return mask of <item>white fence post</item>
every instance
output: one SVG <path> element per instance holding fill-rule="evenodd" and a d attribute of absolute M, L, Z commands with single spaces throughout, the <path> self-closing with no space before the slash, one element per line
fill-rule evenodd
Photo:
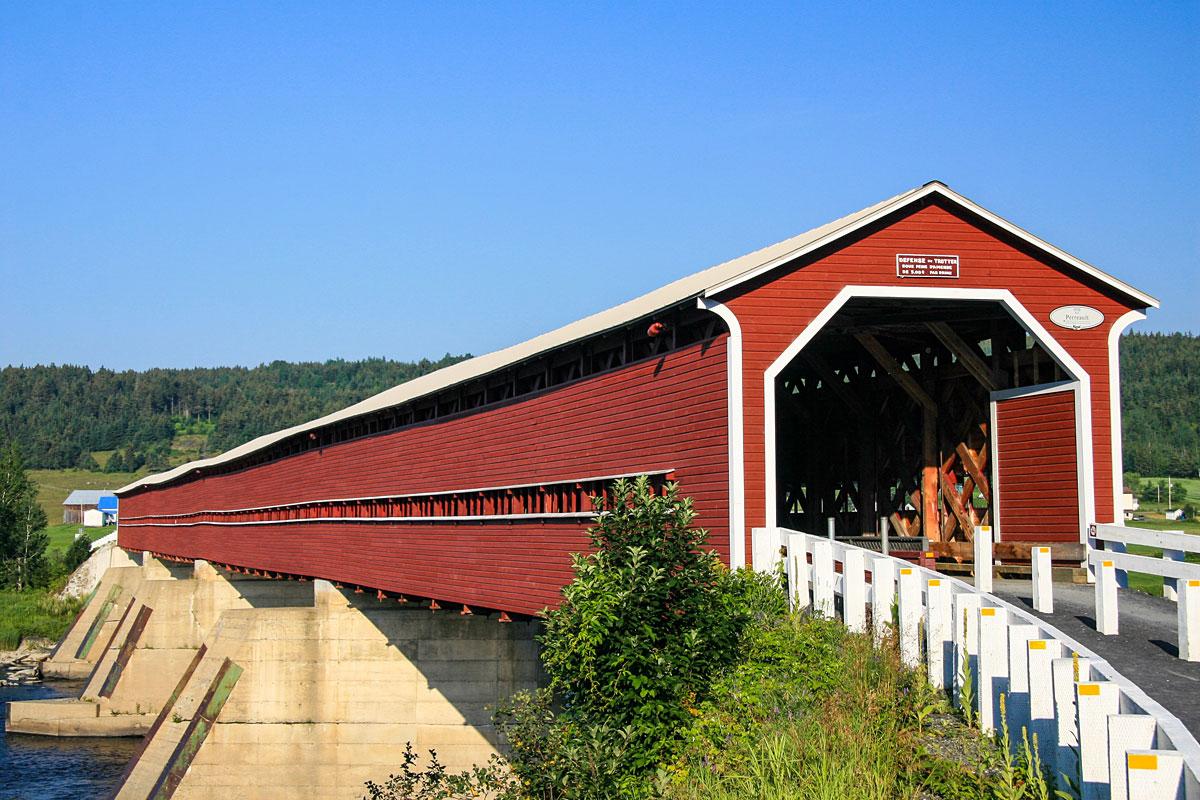
<path fill-rule="evenodd" d="M 835 530 L 836 525 L 834 517 L 827 517 L 827 538 L 832 541 L 836 539 Z"/>
<path fill-rule="evenodd" d="M 1163 750 L 1142 750 L 1127 753 L 1127 785 L 1130 798 L 1138 800 L 1175 800 L 1184 798 L 1183 757 L 1179 752 Z"/>
<path fill-rule="evenodd" d="M 1164 577 L 1163 594 L 1163 598 L 1173 601 L 1178 601 L 1178 592 L 1180 581 L 1173 577 Z M 1185 561 L 1185 552 L 1181 550 L 1163 548 L 1162 559 L 1169 561 L 1181 562 Z"/>
<path fill-rule="evenodd" d="M 1007 717 L 1010 733 L 1010 745 L 1014 755 L 1018 752 L 1021 744 L 1022 728 L 1030 732 L 1028 641 L 1039 637 L 1038 626 L 1031 624 L 1014 623 L 1009 625 L 1007 633 L 1008 667 L 1008 689 L 1006 697 Z"/>
<path fill-rule="evenodd" d="M 975 586 L 978 590 L 991 593 L 993 589 L 993 551 L 992 530 L 991 526 L 976 526 L 974 530 L 974 558 Z"/>
<path fill-rule="evenodd" d="M 922 613 L 921 602 L 921 590 L 918 573 L 911 567 L 903 567 L 899 570 L 898 591 L 899 645 L 901 661 L 907 667 L 914 668 L 920 664 L 920 640 L 919 625 Z"/>
<path fill-rule="evenodd" d="M 1100 568 L 1097 572 L 1095 588 L 1095 604 L 1096 628 L 1099 633 L 1106 635 L 1114 635 L 1118 634 L 1119 623 L 1117 589 L 1117 576 L 1113 561 L 1106 560 L 1101 562 Z"/>
<path fill-rule="evenodd" d="M 753 564 L 753 568 L 756 572 L 770 574 L 774 572 L 780 560 L 780 530 L 776 528 L 753 528 L 751 545 Z"/>
<path fill-rule="evenodd" d="M 979 638 L 978 634 L 979 610 L 981 606 L 981 596 L 973 593 L 960 592 L 953 595 L 953 609 L 952 632 L 954 644 L 955 662 L 953 693 L 952 700 L 956 706 L 960 704 L 964 682 L 968 669 L 973 677 L 975 697 L 979 694 L 978 668 Z"/>
<path fill-rule="evenodd" d="M 1177 614 L 1178 622 L 1178 657 L 1188 661 L 1200 661 L 1200 580 L 1187 580 L 1180 582 L 1181 595 L 1178 602 Z"/>
<path fill-rule="evenodd" d="M 1127 753 L 1132 750 L 1147 750 L 1155 748 L 1157 725 L 1153 717 L 1143 714 L 1112 714 L 1107 717 L 1108 736 L 1110 795 L 1113 800 L 1130 800 L 1127 784 Z"/>
<path fill-rule="evenodd" d="M 786 536 L 787 554 L 786 571 L 788 583 L 788 589 L 789 607 L 794 611 L 799 611 L 809 607 L 810 603 L 809 590 L 809 570 L 806 552 L 806 546 L 807 538 L 805 534 L 794 532 Z"/>
<path fill-rule="evenodd" d="M 857 633 L 864 632 L 866 625 L 866 592 L 865 569 L 865 551 L 850 546 L 845 552 L 843 558 L 843 622 L 850 631 Z"/>
<path fill-rule="evenodd" d="M 1053 596 L 1051 548 L 1043 546 L 1033 547 L 1032 554 L 1032 584 L 1034 608 L 1040 613 L 1053 613 Z"/>
<path fill-rule="evenodd" d="M 1120 688 L 1114 684 L 1107 682 L 1082 682 L 1076 683 L 1076 723 L 1079 737 L 1080 787 L 1082 800 L 1109 800 L 1109 750 L 1107 716 L 1117 714 L 1120 709 Z"/>
<path fill-rule="evenodd" d="M 888 556 L 890 548 L 889 539 L 889 522 L 887 516 L 881 516 L 880 521 L 881 552 L 884 556 Z"/>
<path fill-rule="evenodd" d="M 954 679 L 952 668 L 954 664 L 950 588 L 940 579 L 932 578 L 927 581 L 927 595 L 925 625 L 927 660 L 927 675 L 930 685 L 939 690 L 953 685 Z"/>
<path fill-rule="evenodd" d="M 834 598 L 835 594 L 835 575 L 832 543 L 826 539 L 813 539 L 812 546 L 813 602 L 814 612 L 831 619 L 835 612 Z"/>
<path fill-rule="evenodd" d="M 1031 746 L 1035 734 L 1040 758 L 1043 764 L 1052 767 L 1056 763 L 1057 729 L 1055 722 L 1055 709 L 1052 664 L 1063 655 L 1063 647 L 1057 640 L 1039 639 L 1030 639 L 1027 646 L 1028 660 L 1030 723 Z"/>
<path fill-rule="evenodd" d="M 1090 658 L 1074 657 L 1056 659 L 1051 663 L 1054 698 L 1057 739 L 1057 750 L 1054 762 L 1059 772 L 1075 779 L 1078 775 L 1079 762 L 1077 755 L 1079 744 L 1079 734 L 1077 723 L 1075 683 L 1079 680 L 1090 680 Z"/>
<path fill-rule="evenodd" d="M 978 700 L 980 730 L 987 735 L 994 731 L 1000 714 L 999 702 L 1000 694 L 1008 692 L 1009 677 L 1008 660 L 1007 611 L 1003 608 L 982 607 L 979 614 Z"/>
<path fill-rule="evenodd" d="M 872 557 L 872 623 L 873 633 L 876 644 L 882 641 L 892 620 L 892 606 L 895 595 L 895 564 L 889 556 Z"/>

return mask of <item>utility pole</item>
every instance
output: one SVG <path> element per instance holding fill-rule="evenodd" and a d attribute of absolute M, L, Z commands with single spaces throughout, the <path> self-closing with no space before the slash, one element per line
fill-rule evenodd
<path fill-rule="evenodd" d="M 1173 485 L 1171 476 L 1168 476 L 1168 509 L 1172 504 L 1172 493 Z"/>

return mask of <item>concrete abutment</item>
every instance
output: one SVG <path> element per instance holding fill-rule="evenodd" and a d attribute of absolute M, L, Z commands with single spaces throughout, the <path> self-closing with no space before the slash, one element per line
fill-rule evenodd
<path fill-rule="evenodd" d="M 517 692 L 544 684 L 536 645 L 537 621 L 500 622 L 494 617 L 439 611 L 333 587 L 330 583 L 260 579 L 226 574 L 201 561 L 182 565 L 146 557 L 141 564 L 110 568 L 48 663 L 46 675 L 88 678 L 79 700 L 11 703 L 8 724 L 10 731 L 56 735 L 146 735 L 116 796 L 120 798 L 237 796 L 242 797 L 361 797 L 365 779 L 382 780 L 397 769 L 407 741 L 423 756 L 431 749 L 454 771 L 484 762 L 502 747 L 487 708 Z"/>

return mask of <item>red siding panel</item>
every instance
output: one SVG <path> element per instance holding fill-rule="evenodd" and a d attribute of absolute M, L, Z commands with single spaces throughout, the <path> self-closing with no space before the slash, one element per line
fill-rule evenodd
<path fill-rule="evenodd" d="M 999 514 L 999 532 L 1004 541 L 1048 542 L 1053 541 L 1079 542 L 1080 531 L 1075 403 L 1075 393 L 1069 390 L 1004 400 L 997 402 L 997 451 Z"/>
<path fill-rule="evenodd" d="M 463 489 L 674 469 L 683 493 L 694 498 L 700 524 L 711 530 L 711 544 L 728 560 L 728 478 L 726 336 L 571 384 L 525 400 L 448 420 L 314 450 L 234 473 L 205 477 L 161 489 L 138 492 L 122 499 L 122 514 L 127 517 L 249 507 L 314 500 Z M 569 553 L 581 551 L 587 543 L 582 523 L 520 522 L 420 524 L 402 523 L 307 523 L 259 526 L 122 527 L 118 536 L 123 547 L 283 572 L 303 574 L 443 600 L 531 613 L 555 602 L 559 588 L 570 579 Z"/>
<path fill-rule="evenodd" d="M 747 553 L 751 552 L 749 530 L 766 522 L 763 376 L 767 368 L 846 285 L 1008 289 L 1091 376 L 1092 426 L 1096 514 L 1099 521 L 1113 520 L 1112 453 L 1109 395 L 1108 335 L 1114 321 L 1133 307 L 1109 289 L 1081 279 L 1078 273 L 1053 266 L 938 205 L 927 206 L 826 256 L 798 268 L 777 270 L 768 282 L 750 283 L 732 289 L 729 297 L 719 297 L 740 319 L 743 336 Z M 935 253 L 960 255 L 961 266 L 959 279 L 903 279 L 896 277 L 896 253 Z M 1053 308 L 1069 304 L 1089 305 L 1102 311 L 1106 321 L 1094 329 L 1073 331 L 1055 327 L 1048 318 Z"/>

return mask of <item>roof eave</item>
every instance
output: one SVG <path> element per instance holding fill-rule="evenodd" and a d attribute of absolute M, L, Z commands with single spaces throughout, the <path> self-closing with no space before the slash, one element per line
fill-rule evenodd
<path fill-rule="evenodd" d="M 829 244 L 929 196 L 937 194 L 1084 273 L 1148 308 L 1160 308 L 1159 300 L 1091 265 L 980 206 L 936 180 L 911 193 L 900 196 L 893 202 L 860 219 L 855 220 L 800 248 L 710 287 L 704 291 L 704 297 L 713 297 L 767 273 L 783 265 Z"/>

